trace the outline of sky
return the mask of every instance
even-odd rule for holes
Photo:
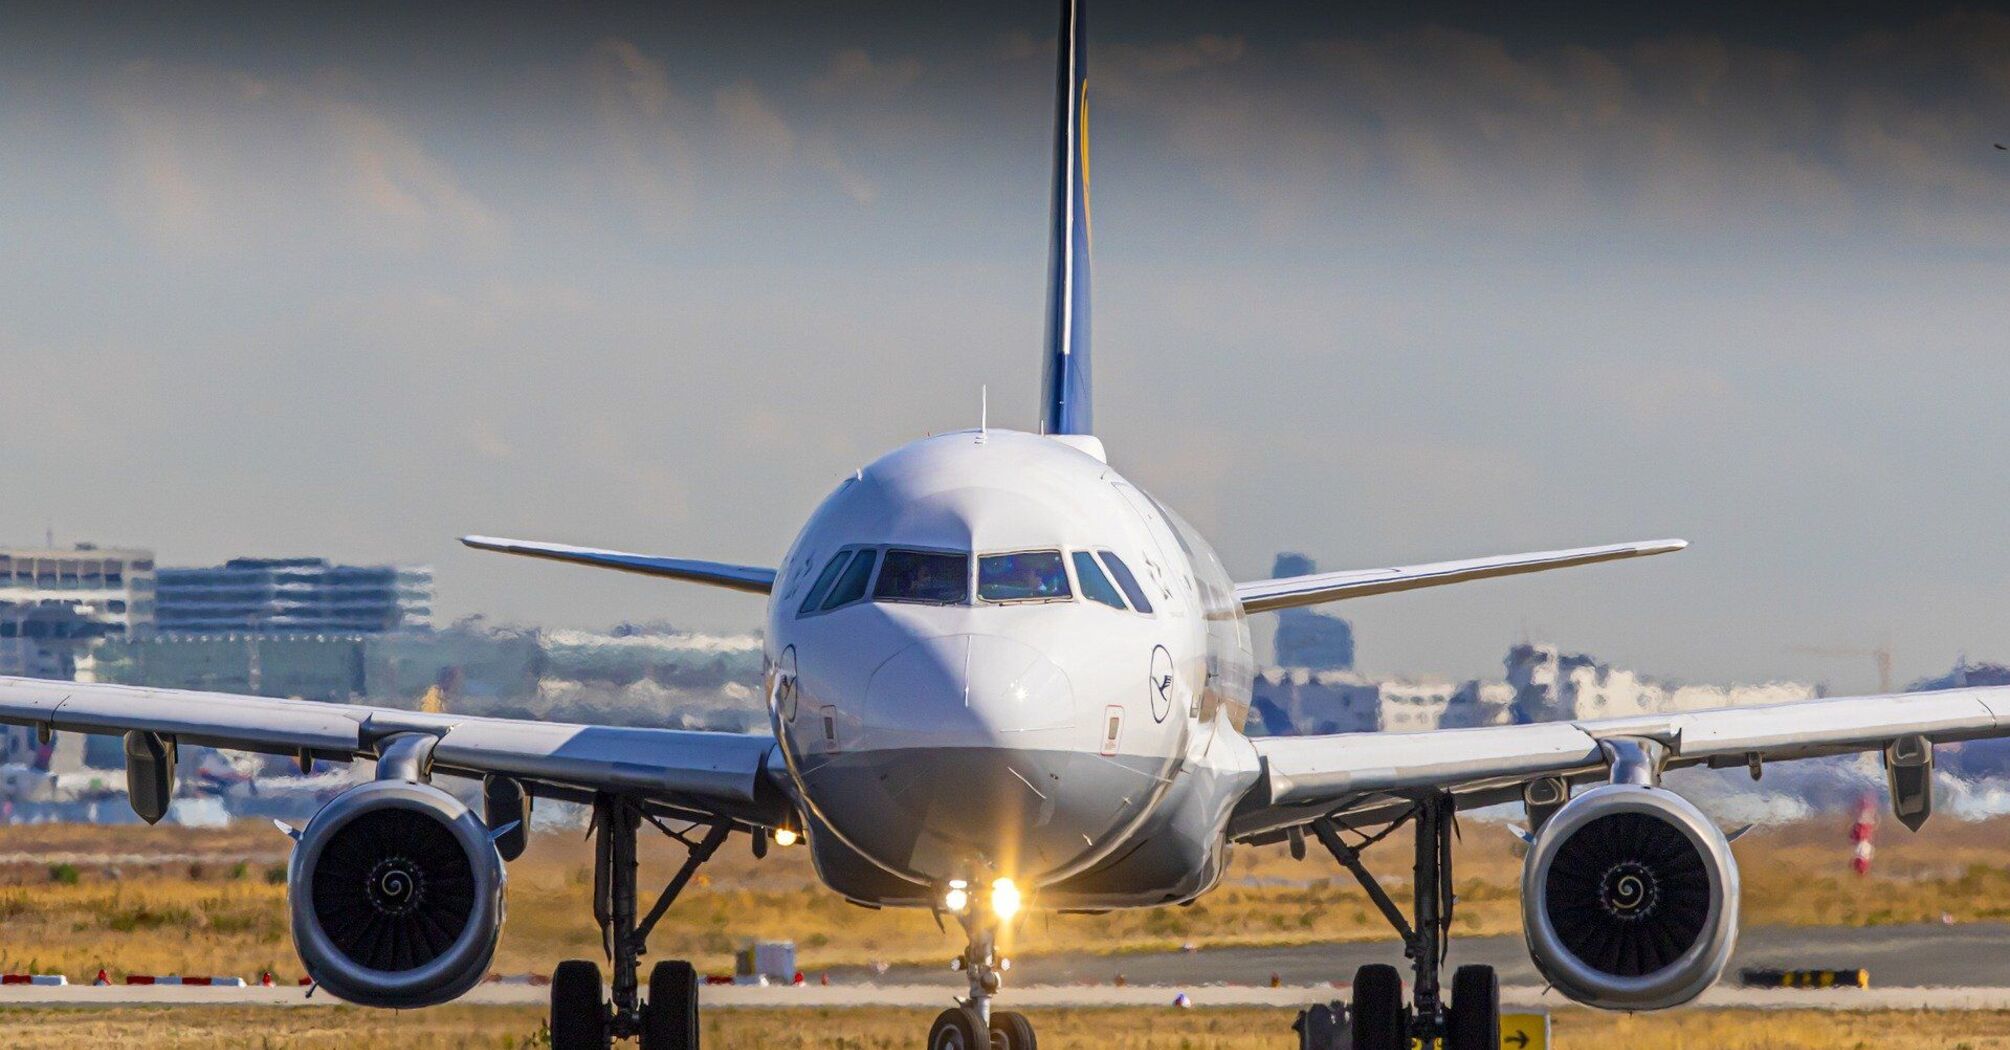
[[[1239,578],[1261,578],[1282,548],[1339,569],[1669,536],[1693,541],[1682,555],[1345,603],[1367,670],[1493,676],[1509,643],[1531,637],[1686,681],[1794,679],[1867,690],[1874,661],[1801,652],[1892,645],[1901,680],[1943,671],[1958,658],[2010,660],[2010,201],[2010,51],[2010,13],[1985,7],[1686,6],[1646,15],[1616,5],[1475,7],[1100,3],[1090,9],[1097,421],[1113,464],[1195,522]],[[987,387],[992,425],[1037,426],[1055,11],[1045,4],[667,4],[636,7],[0,7],[0,493],[0,541],[148,545],[169,565],[273,554],[434,565],[440,614],[575,626],[650,619],[708,631],[757,626],[757,598],[466,551],[453,538],[470,531],[770,565],[835,482],[905,440],[974,424]]]

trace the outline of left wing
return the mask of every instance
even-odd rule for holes
[[[1460,806],[1483,805],[1513,797],[1523,782],[1545,776],[1579,777],[1602,774],[1607,769],[1602,742],[1619,739],[1650,740],[1666,748],[1669,767],[1702,764],[1731,766],[1883,749],[1906,737],[1922,737],[1931,744],[2010,735],[2010,686],[1807,701],[1767,706],[1410,733],[1363,733],[1253,738],[1264,771],[1257,788],[1235,817],[1234,830],[1239,837],[1299,824],[1320,816],[1423,791],[1448,789],[1461,797]]]
[[[379,745],[397,733],[421,733],[438,737],[432,752],[434,769],[469,775],[499,774],[522,780],[534,794],[575,799],[603,791],[636,794],[672,807],[772,826],[784,822],[788,806],[766,771],[775,742],[771,735],[581,725],[416,712],[367,706],[166,689],[0,677],[0,722],[64,731],[111,733],[140,730],[191,744],[337,760],[377,757]]]
[[[1673,552],[1686,548],[1686,540],[1671,539],[1604,546],[1508,555],[1406,566],[1332,572],[1235,584],[1235,594],[1245,612],[1254,613],[1370,595]]]
[[[654,556],[617,551],[483,536],[463,536],[460,542],[472,548],[701,583],[747,592],[765,594],[772,590],[777,574],[775,569],[691,559]]]

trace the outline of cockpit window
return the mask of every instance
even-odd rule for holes
[[[828,596],[819,606],[819,610],[829,610],[863,599],[871,576],[877,551],[873,549],[862,549],[841,575]]]
[[[886,552],[873,594],[874,600],[942,604],[963,604],[967,600],[969,589],[969,554],[890,549]]]
[[[1149,615],[1153,612],[1153,608],[1138,581],[1126,564],[1114,552],[1105,550],[1097,553],[1109,570],[1111,575],[1129,599],[1133,608],[1140,613]]]
[[[842,569],[850,561],[853,551],[840,551],[837,555],[833,556],[817,579],[798,610],[798,615],[804,615],[816,609],[826,595]]]
[[[1084,597],[1120,610],[1126,609],[1123,599],[1098,565],[1093,555],[1085,551],[1074,551],[1071,555],[1079,587]]]
[[[1061,552],[1049,550],[1011,553],[981,557],[979,565],[978,594],[982,600],[990,602],[1032,602],[1069,600],[1072,596]]]

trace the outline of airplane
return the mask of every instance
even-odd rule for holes
[[[534,798],[591,805],[596,915],[612,981],[589,959],[558,963],[549,992],[552,1046],[578,1050],[636,1037],[646,1050],[697,1047],[700,985],[688,961],[660,960],[641,978],[648,937],[696,872],[732,835],[746,834],[756,855],[804,839],[826,887],[862,906],[930,909],[962,926],[967,993],[933,1020],[929,1050],[1037,1050],[1031,1021],[994,1005],[1006,966],[998,936],[1027,911],[1075,912],[1188,904],[1218,884],[1233,846],[1283,844],[1302,859],[1311,839],[1355,877],[1404,943],[1411,974],[1372,964],[1353,974],[1350,1025],[1356,1050],[1497,1047],[1499,986],[1491,968],[1464,965],[1443,981],[1454,905],[1451,844],[1458,810],[1520,801],[1530,820],[1521,896],[1527,949],[1543,977],[1564,996],[1599,1008],[1647,1011],[1688,1002],[1718,979],[1736,939],[1740,879],[1724,831],[1660,781],[1672,767],[1741,767],[1839,753],[1882,751],[1895,815],[1914,830],[1930,815],[1934,743],[2010,735],[2010,689],[1970,689],[1606,719],[1413,732],[1253,738],[1245,734],[1253,667],[1248,616],[1277,609],[1672,552],[1685,543],[1667,540],[1237,582],[1194,528],[1112,467],[1092,425],[1086,43],[1083,0],[1060,4],[1048,308],[1039,432],[980,427],[911,441],[840,480],[774,568],[473,536],[468,546],[766,595],[763,683],[771,732],[743,734],[580,725],[96,684],[0,678],[0,720],[55,731],[123,732],[131,805],[149,821],[164,815],[177,746],[198,744],[329,761],[375,760],[374,778],[341,792],[297,830],[288,870],[290,929],[305,970],[318,986],[350,1002],[399,1009],[451,1001],[485,975],[503,922],[507,863],[520,855]],[[1416,862],[1412,900],[1402,908],[1362,863],[1361,852],[1407,825]],[[638,892],[637,835],[645,825],[682,842],[689,854],[646,910]],[[483,778],[480,813],[431,783],[440,773]]]

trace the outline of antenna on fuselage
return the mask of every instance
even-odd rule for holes
[[[978,443],[983,443],[988,435],[988,384],[980,384],[980,422]]]

